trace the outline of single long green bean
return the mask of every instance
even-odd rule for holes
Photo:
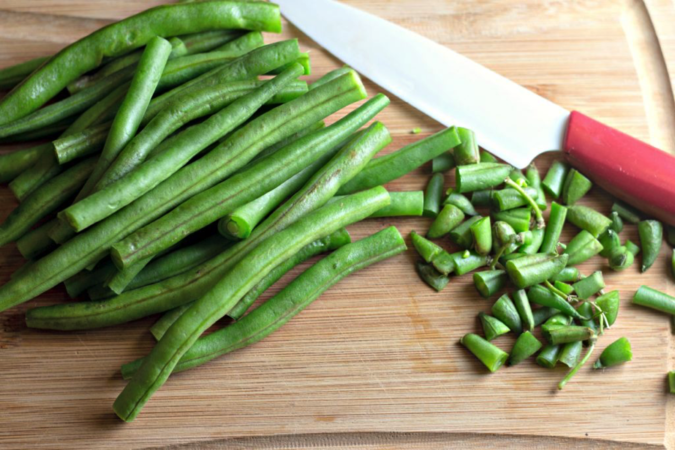
[[[339,194],[342,195],[385,184],[404,175],[444,152],[456,146],[460,141],[455,127],[451,127],[382,157],[376,158],[368,164],[364,170],[349,183],[341,188]]]
[[[105,302],[99,303],[95,309],[82,304],[53,306],[51,310],[34,313],[42,320],[31,320],[31,326],[64,329],[95,328],[128,322],[149,315],[166,311],[201,297],[228,273],[230,269],[263,240],[278,233],[306,214],[325,204],[343,184],[360,171],[363,165],[351,166],[348,158],[344,166],[340,158],[325,166],[297,193],[256,228],[250,237],[196,268],[158,283],[128,292]],[[78,236],[36,264],[36,269],[43,272],[33,273],[33,279],[13,281],[0,288],[0,308],[11,302],[20,302],[23,297],[28,298],[48,286],[48,282],[35,283],[35,276],[48,278],[50,269],[56,272],[48,279],[72,275],[86,266],[93,258],[78,250],[93,245],[89,242],[94,240],[95,251],[100,253],[101,242],[115,242],[110,237],[121,225],[128,229],[131,225],[105,222],[90,232],[85,232],[86,238]],[[331,137],[337,145],[369,121],[390,102],[381,93],[329,127],[331,133],[321,138]],[[137,218],[138,210],[126,208],[122,219],[127,220]],[[66,260],[70,265],[62,265],[57,270],[51,269],[54,259],[61,264]],[[314,114],[307,118],[306,123],[314,123],[319,119]],[[260,139],[259,128],[255,127],[251,136]],[[69,274],[64,268],[79,265]],[[314,145],[324,140],[308,141],[308,145]],[[264,141],[257,144],[264,148],[270,145]],[[262,122],[268,124],[264,129],[275,128],[268,122]],[[83,255],[88,257],[86,262],[81,262]],[[139,203],[146,209],[145,200]],[[303,128],[297,125],[291,131]],[[136,228],[138,222],[130,221]],[[207,168],[214,163],[207,161]],[[53,255],[61,252],[58,259]],[[45,260],[51,264],[45,267]]]
[[[258,152],[316,122],[364,96],[363,85],[355,75],[345,90],[340,82],[314,90],[299,98],[276,108],[253,120],[233,134],[228,141],[191,164],[185,167],[147,194],[85,233],[81,233],[47,256],[36,262],[30,277],[18,277],[0,288],[0,311],[27,300],[52,287],[99,260],[107,254],[112,244],[160,216],[187,199],[219,182],[234,170],[247,162]],[[344,118],[340,126],[346,126],[348,135],[355,131],[351,126],[361,127],[364,123],[361,119],[369,120],[388,103],[387,99],[378,96],[356,112]]]
[[[109,216],[132,202],[162,182],[168,179],[190,161],[196,154],[251,117],[264,103],[301,73],[302,68],[297,65],[288,71],[226,107],[199,125],[189,128],[181,134],[181,138],[176,140],[172,146],[88,197],[79,201],[59,214],[60,219],[67,221],[76,231],[80,231]]]
[[[14,242],[26,233],[40,220],[56,210],[76,192],[82,185],[91,172],[95,163],[95,159],[90,158],[79,163],[48,182],[36,190],[10,214],[0,227],[0,247],[10,242]]]
[[[114,403],[113,409],[120,418],[127,422],[134,420],[151,395],[164,384],[182,357],[205,331],[228,312],[245,293],[265,276],[276,266],[306,245],[341,228],[364,218],[388,204],[389,196],[384,188],[379,187],[345,198],[342,202],[330,205],[309,214],[273,237],[264,241],[239,262],[236,267],[205,295],[201,298],[172,325],[145,360]],[[398,234],[398,251],[403,250],[402,238]]]
[[[0,103],[0,126],[19,119],[36,110],[78,77],[97,67],[105,56],[114,57],[144,45],[155,36],[172,36],[216,29],[250,29],[260,31],[281,32],[281,23],[278,5],[264,3],[204,2],[191,4],[159,6],[110,25],[70,45],[51,58],[19,86],[6,96]]]
[[[540,253],[551,253],[555,252],[565,223],[568,211],[566,207],[552,201],[550,214],[547,225],[545,229],[544,239],[540,248]]]
[[[405,250],[405,243],[395,227],[390,227],[355,243],[347,244],[308,269],[300,275],[281,291],[262,305],[237,322],[223,329],[209,335],[200,337],[175,367],[174,372],[178,372],[192,368],[205,363],[217,357],[260,341],[267,336],[278,329],[310,304],[329,288],[348,275],[372,264],[400,253]],[[122,366],[122,374],[125,379],[130,378],[142,364],[141,359]]]

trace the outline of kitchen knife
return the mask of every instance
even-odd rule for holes
[[[603,124],[577,111],[569,111],[457,53],[418,34],[380,18],[334,0],[276,0],[284,16],[314,40],[343,61],[384,88],[446,126],[457,125],[475,130],[480,146],[518,168],[526,167],[538,154],[561,149],[568,161],[609,192],[655,217],[675,225],[675,157]]]

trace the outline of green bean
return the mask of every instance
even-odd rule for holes
[[[494,221],[502,221],[511,225],[516,232],[524,232],[529,230],[531,219],[531,209],[527,207],[526,208],[522,208],[492,213]]]
[[[447,197],[444,202],[444,204],[450,204],[455,206],[461,210],[464,214],[472,216],[478,215],[478,214],[471,202],[467,197],[461,194],[455,193],[452,188],[447,191]]]
[[[533,335],[528,330],[519,336],[515,343],[511,352],[508,364],[511,366],[515,366],[526,359],[532,356],[542,348],[542,343]]]
[[[464,249],[470,248],[473,244],[473,236],[471,232],[471,226],[483,218],[477,215],[469,218],[458,226],[454,227],[450,233],[450,240],[459,246]]]
[[[86,110],[128,80],[127,74],[115,74],[104,80],[76,94],[42,108],[14,121],[0,125],[0,137],[6,137],[19,135],[23,133],[39,130],[58,123]],[[5,103],[4,100],[0,104],[0,111]]]
[[[491,341],[500,336],[509,333],[510,331],[509,327],[503,323],[503,322],[496,318],[483,313],[479,313],[479,319],[482,325],[483,330],[485,337],[486,341]]]
[[[560,235],[565,224],[565,220],[567,216],[567,208],[555,202],[551,202],[551,213],[548,219],[548,223],[546,226],[546,230],[544,234],[544,239],[539,250],[542,253],[554,253],[560,239]]]
[[[63,282],[70,298],[76,298],[94,286],[101,285],[115,273],[116,269],[114,265],[111,261],[107,260],[99,264],[98,264],[94,270],[90,271],[85,270],[78,273]]]
[[[309,53],[301,53],[298,58],[294,63],[300,64],[304,69],[304,75],[311,75],[311,64],[310,60]],[[271,71],[267,74],[272,75],[276,74],[285,69],[289,65],[287,64]]]
[[[611,220],[602,214],[588,207],[580,205],[574,205],[568,207],[567,219],[573,224],[582,229],[587,231],[597,238],[607,230],[611,224]]]
[[[387,183],[404,175],[444,152],[456,146],[459,141],[456,129],[451,127],[389,154],[372,160],[364,170],[346,185],[342,187],[338,194],[347,194]]]
[[[532,303],[535,303],[547,307],[556,309],[564,314],[579,320],[584,320],[589,319],[575,310],[573,306],[565,300],[554,294],[547,289],[539,285],[535,285],[528,290],[528,297]]]
[[[432,173],[444,173],[450,171],[456,167],[456,163],[453,154],[449,152],[446,152],[432,159]]]
[[[509,174],[512,168],[508,164],[490,163],[480,163],[463,166],[459,166],[455,169],[456,181],[456,192],[463,193],[492,188],[502,184]]]
[[[560,272],[566,265],[568,261],[568,255],[562,255],[558,256],[543,254],[535,254],[533,255],[528,255],[522,258],[511,260],[506,263],[506,269],[512,282],[519,288],[525,288],[546,281]]]
[[[558,199],[562,193],[565,180],[570,167],[565,163],[561,161],[554,161],[542,182],[542,187],[549,195],[555,199]]]
[[[236,40],[246,34],[246,32],[242,30],[214,30],[179,36],[187,50],[187,54],[189,55],[207,52],[210,52]]]
[[[605,317],[607,326],[611,326],[615,323],[618,316],[620,305],[620,296],[618,290],[614,290],[604,294],[597,298],[595,303],[601,310]]]
[[[170,327],[181,317],[184,312],[191,308],[193,302],[185,304],[166,312],[150,329],[151,333],[156,340],[159,341]],[[124,380],[131,378],[140,365],[140,360],[136,360],[136,361],[122,365],[121,369]],[[133,370],[130,370],[132,364],[134,365]]]
[[[604,280],[601,271],[596,271],[591,275],[577,282],[573,285],[575,291],[577,295],[580,299],[586,300],[597,293],[602,290],[605,286]]]
[[[487,189],[489,190],[485,190],[473,191],[471,199],[471,204],[475,207],[488,207],[492,205],[493,199],[493,194],[495,192],[491,189]]]
[[[457,147],[453,150],[454,157],[458,166],[479,163],[480,159],[479,150],[475,137],[475,133],[469,129],[458,127],[457,132],[461,141]]]
[[[522,172],[520,169],[512,168],[511,172],[509,173],[509,177],[512,181],[516,182],[519,186],[524,187],[530,187],[529,182],[525,175],[524,176]]]
[[[489,215],[477,221],[469,227],[473,238],[474,248],[477,254],[485,256],[489,255],[492,249],[492,229]]]
[[[542,183],[539,172],[535,164],[531,163],[528,167],[526,171],[526,177],[529,186],[535,189],[537,193],[536,198],[536,202],[539,207],[544,210],[548,207],[547,203],[545,193],[542,186]]]
[[[450,232],[462,222],[465,217],[463,212],[455,206],[451,204],[446,204],[434,220],[427,234],[429,238],[434,239],[441,238]]]
[[[641,272],[645,272],[651,267],[658,257],[663,241],[663,226],[660,221],[652,220],[643,220],[638,225],[638,229],[642,250],[643,248],[642,259]]]
[[[159,81],[171,51],[171,45],[164,39],[156,37],[149,41],[141,57],[127,93],[115,116],[103,149],[95,168],[92,174],[82,190],[78,195],[78,199],[84,198],[102,187],[97,185],[115,159],[134,136],[138,129]]]
[[[451,254],[443,250],[439,254],[433,257],[431,263],[435,270],[441,274],[446,276],[455,271],[456,267],[455,258],[458,256],[463,256],[463,252],[456,254]]]
[[[484,364],[487,369],[491,372],[496,372],[507,360],[509,356],[508,354],[481,337],[472,333],[470,333],[461,338],[460,343],[465,347]]]
[[[515,333],[518,334],[522,333],[522,322],[519,314],[513,302],[507,294],[504,294],[494,303],[491,309],[492,314],[498,319],[507,325],[510,330]]]
[[[425,191],[423,215],[426,217],[435,218],[438,214],[441,208],[444,189],[444,177],[442,173],[435,173],[429,180]]]
[[[300,275],[279,293],[239,321],[207,336],[202,336],[187,352],[176,366],[173,372],[179,372],[205,363],[219,356],[244,347],[259,341],[278,329],[310,304],[329,288],[349,274],[404,251],[405,247],[399,232],[392,226],[360,241],[346,245],[320,261]],[[126,380],[135,373],[142,364],[142,359],[122,366],[122,375]]]
[[[564,254],[570,256],[566,264],[572,266],[577,265],[586,261],[597,254],[603,249],[602,245],[592,234],[585,230],[583,230],[571,240],[565,249]]]
[[[30,228],[43,218],[57,209],[75,193],[82,185],[87,176],[91,173],[95,160],[87,159],[67,170],[62,174],[49,181],[35,191],[11,213],[0,226],[0,247],[10,242],[14,242],[30,230]]]
[[[555,289],[563,294],[566,298],[570,298],[570,297],[574,292],[574,287],[564,282],[559,281],[555,281],[553,285]]]
[[[333,80],[334,79],[339,77],[352,70],[350,67],[346,65],[342,67],[331,71],[327,73],[310,85],[309,90],[314,89],[323,85]]]
[[[596,362],[593,366],[594,369],[598,369],[611,367],[620,364],[631,361],[632,359],[632,351],[630,343],[627,338],[621,337],[605,348]]]
[[[587,320],[578,320],[579,325],[587,327],[593,329],[597,333],[598,329],[598,325],[594,319],[594,307],[588,302],[584,302],[578,307],[577,311],[581,314],[590,318]]]
[[[638,289],[633,298],[632,303],[638,305],[646,307],[666,313],[666,314],[675,315],[675,298],[667,294],[643,285]]]
[[[380,187],[362,193],[353,195],[338,204],[329,205],[309,214],[273,237],[264,241],[239,262],[230,274],[225,276],[217,285],[201,298],[172,325],[145,360],[114,403],[113,409],[120,418],[128,422],[133,420],[150,397],[168,378],[175,366],[206,329],[228,312],[245,293],[279,264],[306,245],[319,238],[366,217],[386,205],[389,201],[388,194],[384,188]],[[397,253],[406,248],[401,242],[396,248]]]
[[[480,162],[483,163],[494,163],[498,162],[497,158],[496,158],[491,154],[483,150],[480,150]]]
[[[62,168],[60,168],[52,152],[43,156],[35,165],[23,172],[12,181],[9,185],[10,189],[19,201],[22,201],[46,182],[52,179],[62,172]]]
[[[500,190],[494,191],[492,196],[494,208],[498,211],[503,211],[515,209],[529,204],[528,200],[524,197],[516,190],[512,188],[508,188]],[[528,187],[523,190],[532,198],[537,198],[537,191],[533,188]]]
[[[31,230],[26,233],[16,241],[17,248],[23,257],[28,260],[32,260],[53,249],[54,247],[54,243],[48,235],[49,228],[55,224],[56,220],[52,220],[32,230]]]
[[[547,327],[542,327],[544,338],[552,345],[568,344],[568,343],[585,341],[594,337],[596,333],[591,329],[586,327],[570,325],[569,326],[557,325]]]
[[[263,158],[296,141],[308,135],[325,127],[325,121],[319,121],[294,133],[272,145],[261,151],[249,164],[252,164]]]
[[[560,312],[556,309],[548,307],[544,307],[536,309],[532,312],[535,327],[540,325],[553,316]]]
[[[91,127],[80,132],[63,137],[53,141],[53,146],[55,157],[60,166],[76,159],[96,153],[102,149],[109,132],[109,123]]]
[[[610,229],[614,231],[614,232],[618,234],[622,231],[624,226],[623,221],[619,214],[615,211],[612,211],[610,215],[610,219],[612,222],[611,226],[610,224]]]
[[[568,282],[566,283],[573,282],[577,282],[580,278],[580,273],[578,269],[574,267],[570,267],[566,267],[560,272],[549,280],[554,282],[557,281]]]
[[[535,254],[539,252],[543,242],[544,237],[545,229],[535,229],[528,232],[531,234],[531,239],[530,243],[525,244],[521,246],[518,250],[519,253],[530,254]]]
[[[175,174],[170,182],[164,182],[147,194],[86,233],[81,233],[37,263],[31,279],[18,278],[0,287],[0,311],[22,302],[48,289],[102,258],[107,253],[112,244],[160,216],[186,199],[214,185],[261,150],[338,110],[363,95],[362,83],[355,77],[349,84],[352,89],[340,90],[330,86],[312,91],[298,99],[276,108],[250,122],[239,130],[225,143]],[[369,120],[389,102],[384,96],[377,96],[334,125],[329,134],[336,130],[344,130],[343,134],[336,137],[342,140]],[[174,186],[182,187],[178,194]]]
[[[427,263],[431,263],[434,258],[444,252],[442,248],[436,244],[426,239],[418,234],[413,230],[411,233],[411,239],[414,247],[418,253]]]
[[[259,296],[291,270],[298,265],[319,254],[327,251],[336,250],[351,243],[351,238],[349,234],[345,229],[341,229],[323,238],[313,242],[304,247],[297,253],[276,267],[250,290],[242,298],[227,314],[231,318],[238,320],[242,317]]]
[[[204,227],[233,210],[232,203],[235,208],[271,190],[307,166],[326,155],[335,145],[329,140],[308,150],[303,144],[306,140],[314,138],[327,128],[260,161],[248,170],[233,176],[227,180],[191,198],[166,215],[114,245],[111,251],[111,256],[118,267],[125,267],[144,258],[151,256],[184,238],[188,234]],[[339,154],[348,153],[358,165],[362,162],[355,155],[367,161],[392,141],[387,129],[379,122],[370,126],[366,133],[350,142]]]
[[[612,207],[612,211],[617,213],[623,220],[633,224],[637,224],[641,221],[641,216],[640,212],[631,206],[621,202],[616,201]]]
[[[66,129],[62,138],[74,134],[87,131],[89,129],[106,122],[108,131],[110,123],[114,118],[128,91],[130,83],[128,82],[121,85],[116,88],[85,111]]]
[[[541,350],[539,354],[536,359],[536,363],[541,366],[545,368],[553,369],[556,365],[559,359],[562,348],[560,345],[545,345]]]
[[[535,327],[533,314],[530,303],[525,290],[521,289],[513,293],[513,302],[521,320],[523,330],[527,330],[532,331]]]
[[[587,193],[592,188],[592,182],[573,167],[567,174],[564,182],[562,194],[563,202],[568,205],[573,205]]]
[[[623,246],[613,247],[608,257],[608,261],[610,268],[616,271],[622,271],[626,269],[631,266],[634,262],[634,254],[629,251],[627,247]]]
[[[487,256],[480,255],[473,251],[465,252],[452,253],[454,273],[460,276],[479,268],[487,265]]]
[[[508,278],[505,271],[501,270],[491,270],[487,271],[473,273],[473,279],[474,285],[483,298],[488,298],[502,290],[505,286]]]
[[[414,216],[422,216],[423,210],[424,195],[423,191],[404,191],[402,192],[390,192],[391,204],[388,206],[379,210],[371,215],[370,218],[387,217]]]
[[[91,75],[85,75],[68,84],[67,88],[68,92],[72,95],[94,84],[107,76],[117,72],[128,67],[135,69],[142,56],[144,49],[139,49],[116,58],[103,66],[95,73]],[[187,48],[182,40],[178,38],[173,37],[168,40],[172,47],[172,50],[169,59],[181,56],[185,56],[188,52]]]
[[[430,264],[423,263],[418,261],[415,266],[416,271],[421,279],[429,286],[438,292],[439,292],[445,288],[449,282],[449,278],[438,271]]]
[[[618,234],[610,228],[599,236],[598,240],[603,247],[603,250],[599,254],[605,258],[609,258],[613,250],[621,246],[620,238]]]
[[[581,340],[576,342],[572,342],[564,345],[560,354],[558,361],[564,364],[570,368],[574,367],[579,361],[583,347],[583,343]]]
[[[202,296],[227,274],[229,270],[263,240],[278,233],[309,212],[323,205],[334,196],[338,189],[363,167],[348,159],[342,166],[343,158],[337,158],[325,166],[299,191],[256,228],[250,237],[196,268],[158,283],[134,290],[97,305],[95,310],[87,309],[85,305],[65,307],[56,306],[49,310],[36,313],[43,319],[30,321],[33,327],[57,327],[61,329],[95,328],[123,323],[172,309]],[[314,140],[307,141],[310,148],[332,139],[336,145],[369,121],[388,104],[388,98],[379,94],[342,119],[327,128],[328,132]],[[27,286],[32,290],[24,294],[25,286],[12,287],[11,282],[0,289],[0,306],[9,299],[15,302],[18,295],[27,296],[43,287],[43,283],[37,287]],[[99,226],[96,233],[90,233],[89,239],[97,239],[97,247],[105,240],[112,241],[109,236],[115,231]],[[263,129],[276,129],[279,125],[256,119]],[[249,136],[260,139],[259,127],[254,127],[255,133],[239,135],[241,140]],[[318,120],[315,108],[310,110],[314,113],[307,118],[306,123],[314,123]],[[81,268],[87,266],[81,262],[82,255],[80,251],[78,259],[69,260],[70,264],[79,264]],[[12,297],[2,291],[8,287],[20,291]],[[298,125],[292,126],[290,132],[286,125],[286,136],[302,128]],[[268,147],[269,143],[255,141],[260,148]],[[81,235],[72,240],[79,243]],[[74,245],[68,242],[65,247]],[[208,155],[198,161],[206,159]],[[207,167],[214,164],[210,162]]]
[[[33,72],[51,58],[47,56],[45,57],[40,57],[11,66],[4,68],[0,70],[0,89],[4,90],[13,88],[26,78]]]
[[[222,28],[247,28],[259,31],[281,32],[281,25],[278,5],[251,3],[206,2],[193,4],[160,6],[108,26],[70,45],[51,58],[0,102],[0,126],[21,118],[36,110],[78,77],[99,65],[103,56],[116,56],[143,45],[157,35],[166,36],[184,34]]]
[[[516,234],[513,228],[508,223],[501,221],[496,221],[492,230],[493,247],[497,253],[494,259],[498,260],[502,255],[511,253],[512,251],[511,247],[515,242],[516,238]]]
[[[232,130],[253,115],[261,105],[298,75],[302,69],[297,66],[227,106],[200,124],[189,128],[180,135],[173,145],[120,178],[84,199],[71,206],[59,214],[59,218],[68,222],[76,231],[80,231],[106,218],[151,190],[164,181],[171,183],[174,175],[179,171],[199,152],[214,142],[225,133]],[[115,174],[120,174],[130,166],[125,161]],[[240,167],[230,166],[228,174]],[[220,151],[216,148],[212,153]]]
[[[7,154],[0,155],[0,183],[6,183],[11,181],[42,159],[52,151],[52,147],[51,143],[47,143],[28,148],[17,150]]]

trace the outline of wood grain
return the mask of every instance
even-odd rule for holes
[[[661,259],[646,275],[638,275],[636,265],[622,274],[605,272],[609,288],[621,290],[622,309],[618,323],[601,339],[600,350],[619,336],[628,336],[634,348],[634,362],[602,373],[585,367],[563,393],[553,388],[566,371],[539,369],[532,361],[490,375],[456,343],[464,333],[477,330],[476,314],[488,310],[492,302],[479,298],[468,276],[456,279],[440,294],[433,293],[415,276],[413,250],[345,279],[280,331],[264,341],[192,371],[176,375],[158,392],[135,423],[122,424],[111,414],[111,403],[124,385],[117,372],[119,364],[148,353],[154,343],[147,330],[153,317],[113,329],[73,333],[45,332],[25,329],[22,313],[28,308],[67,300],[61,287],[0,316],[0,448],[139,448],[186,445],[190,448],[507,448],[564,446],[610,448],[617,442],[662,446],[670,424],[666,424],[665,372],[671,367],[671,339],[667,317],[629,305],[634,290],[643,283],[675,295],[675,286],[667,269],[665,245]],[[413,0],[349,0],[353,4],[441,42],[567,108],[577,109],[648,142],[651,138],[640,81],[621,18],[626,4],[612,0],[431,0],[419,3]],[[160,1],[4,0],[0,4],[0,24],[12,24],[12,32],[0,25],[0,66],[54,51],[106,21],[122,18]],[[379,116],[395,138],[387,153],[440,129],[440,125],[392,96],[392,105]],[[309,81],[342,64],[288,23],[282,36],[267,36],[269,42],[298,36],[302,47],[311,52],[314,71]],[[356,240],[394,223],[407,236],[411,229],[427,230],[429,219],[370,220],[349,228]],[[23,262],[14,246],[0,249],[0,284]],[[389,185],[392,190],[422,189],[429,177],[428,166]],[[612,199],[596,188],[582,202],[608,213]],[[17,205],[8,189],[0,188],[0,220]],[[650,3],[650,12],[672,16],[675,5],[670,0]],[[603,267],[603,260],[596,258],[580,267],[586,273]],[[536,161],[542,171],[556,156],[549,153]],[[621,237],[637,240],[635,227],[628,225]],[[496,342],[508,351],[514,339],[505,336]],[[578,231],[569,225],[563,236],[568,240]],[[283,286],[291,277],[285,277],[265,298]],[[411,128],[422,127],[422,136],[411,136]],[[352,106],[333,116],[332,121],[351,111]],[[380,90],[366,80],[370,94]]]

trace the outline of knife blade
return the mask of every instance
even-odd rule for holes
[[[480,146],[518,168],[526,167],[538,154],[555,150],[563,151],[567,160],[608,191],[639,208],[671,224],[675,223],[675,158],[651,146],[600,123],[576,111],[571,112],[438,43],[383,19],[334,0],[276,0],[284,16],[328,51],[379,85],[446,126],[457,125],[475,130]]]

